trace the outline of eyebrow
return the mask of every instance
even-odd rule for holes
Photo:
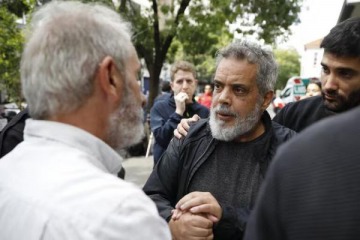
[[[358,71],[352,68],[346,67],[335,67],[335,70],[338,71],[347,71],[357,73]],[[321,66],[325,67],[330,68],[327,64],[323,63],[321,63]]]
[[[248,86],[244,84],[240,83],[230,83],[232,84],[228,84],[231,85],[233,87],[245,87],[247,88]],[[224,86],[225,84],[223,82],[216,80],[213,81],[214,84],[218,84]]]

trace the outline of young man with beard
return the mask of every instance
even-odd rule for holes
[[[322,80],[322,96],[318,96],[306,99],[286,105],[274,118],[273,120],[297,132],[301,131],[308,126],[322,119],[348,110],[360,105],[360,18],[352,18],[336,25],[323,40],[320,47],[324,48],[324,55],[321,63],[322,67],[321,82]]]
[[[141,105],[145,103],[136,80],[140,65],[135,49],[132,43],[128,24],[113,10],[99,5],[89,5],[78,2],[61,2],[55,1],[41,7],[33,17],[30,25],[33,29],[28,37],[21,61],[21,77],[23,92],[28,104],[31,119],[26,120],[24,134],[24,140],[12,151],[3,157],[0,162],[0,239],[162,239],[170,239],[170,233],[165,221],[160,218],[153,202],[137,187],[120,179],[115,174],[121,169],[121,158],[113,149],[123,148],[140,140],[143,132]]]
[[[223,49],[218,53],[210,118],[201,120],[192,125],[186,137],[179,140],[174,138],[150,176],[144,187],[144,191],[154,200],[162,217],[167,220],[174,239],[241,239],[250,212],[252,208],[260,185],[270,162],[278,146],[296,133],[276,123],[272,123],[269,114],[265,111],[272,99],[277,75],[277,67],[272,52],[255,43],[243,41],[233,43]]]
[[[171,82],[170,82],[172,93],[164,95],[154,103],[150,113],[150,121],[151,129],[154,135],[155,141],[153,152],[154,164],[156,164],[168,146],[173,136],[174,130],[183,118],[187,118],[191,117],[195,114],[199,115],[202,118],[207,118],[209,114],[209,110],[205,107],[201,105],[194,100],[194,94],[196,90],[197,83],[195,67],[190,63],[186,61],[178,61],[172,65],[171,70]]]

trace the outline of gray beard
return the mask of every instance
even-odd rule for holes
[[[107,143],[115,150],[119,150],[133,145],[141,141],[144,135],[143,115],[143,111],[139,105],[133,104],[137,101],[132,95],[128,94],[125,98],[119,109],[112,114],[109,120],[109,125],[108,138]]]
[[[210,118],[209,122],[212,135],[215,139],[228,142],[233,140],[251,131],[259,121],[261,117],[262,113],[261,107],[261,103],[258,101],[253,111],[252,111],[246,116],[242,117],[237,113],[232,111],[225,105],[219,105],[215,108],[211,108],[210,114]],[[235,125],[230,127],[226,127],[226,122],[221,120],[217,119],[216,114],[217,111],[225,112],[232,115],[236,117],[236,121]]]

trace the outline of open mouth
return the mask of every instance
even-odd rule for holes
[[[235,117],[234,114],[229,113],[227,112],[217,111],[216,114],[219,120],[227,121]]]

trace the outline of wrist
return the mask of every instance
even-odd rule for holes
[[[175,113],[176,113],[181,116],[183,116],[184,112],[184,110],[176,109]]]

